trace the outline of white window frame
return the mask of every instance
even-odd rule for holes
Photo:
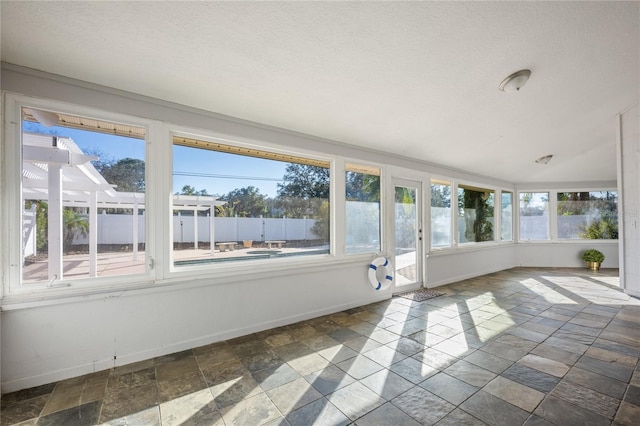
[[[432,254],[464,250],[474,250],[502,245],[508,245],[515,244],[516,240],[515,236],[516,228],[514,221],[517,218],[515,210],[512,214],[512,240],[501,240],[501,196],[503,192],[508,192],[512,194],[512,203],[516,193],[515,189],[492,185],[470,180],[454,178],[449,176],[439,175],[431,175],[429,181],[429,197],[426,205],[428,206],[429,234],[428,238],[429,242],[429,253]],[[458,236],[459,229],[458,222],[458,190],[460,186],[475,187],[481,189],[485,189],[494,193],[494,237],[492,241],[474,242],[470,242],[460,243]],[[444,181],[449,183],[451,187],[451,230],[452,240],[450,246],[442,247],[432,247],[431,244],[431,196],[430,187],[432,180]]]
[[[497,192],[497,198],[499,198],[499,204],[496,208],[497,216],[496,220],[498,224],[496,227],[496,241],[502,243],[515,243],[515,226],[514,219],[518,218],[515,211],[514,206],[514,198],[516,193],[514,190],[500,189]],[[502,240],[502,197],[505,192],[511,194],[511,239],[507,240]]]
[[[610,239],[597,239],[575,238],[560,238],[558,235],[558,201],[557,199],[558,193],[593,192],[616,192],[618,197],[617,204],[617,211],[619,216],[620,196],[617,188],[610,188],[597,187],[593,189],[581,187],[582,188],[560,189],[554,189],[553,192],[555,223],[555,239],[560,242],[583,242],[587,241],[594,242],[614,242],[620,240]]]
[[[381,254],[387,252],[386,236],[386,217],[385,200],[386,190],[385,179],[386,169],[382,164],[347,158],[341,158],[336,162],[341,169],[339,181],[337,177],[335,186],[340,185],[341,206],[340,213],[340,219],[336,225],[340,224],[341,231],[337,234],[342,236],[339,246],[339,254],[350,258],[365,257],[369,258],[373,254]],[[380,198],[379,202],[380,206],[380,211],[379,236],[380,242],[378,251],[373,252],[347,253],[346,248],[346,173],[347,169],[346,164],[352,164],[373,167],[379,169]]]
[[[571,244],[590,242],[597,244],[607,242],[614,242],[619,240],[613,240],[607,239],[599,240],[576,238],[578,239],[558,238],[558,204],[557,197],[558,193],[573,192],[599,192],[603,191],[618,192],[618,214],[620,214],[619,210],[620,206],[620,195],[618,189],[606,186],[596,186],[594,187],[561,187],[558,189],[519,189],[516,191],[518,204],[517,215],[517,241],[520,243],[542,244],[551,242]],[[550,238],[546,240],[522,240],[520,236],[520,213],[519,202],[521,193],[544,193],[549,193],[549,234]]]
[[[470,183],[467,181],[458,180],[460,181],[456,181],[455,190],[456,188],[455,197],[456,207],[454,216],[456,225],[455,228],[456,233],[455,237],[456,246],[464,248],[465,247],[492,245],[500,242],[496,238],[498,226],[500,225],[499,218],[496,217],[499,212],[496,201],[497,197],[498,189],[489,185],[485,185],[476,183]],[[469,187],[474,187],[480,189],[485,189],[493,193],[494,197],[494,205],[493,212],[494,216],[493,233],[493,240],[477,242],[473,241],[461,243],[459,240],[459,227],[458,223],[459,219],[458,202],[458,193],[460,186]]]
[[[454,235],[454,232],[457,232],[457,194],[454,202],[453,196],[454,192],[454,180],[453,178],[440,175],[430,175],[428,181],[428,198],[425,198],[425,209],[429,223],[427,228],[428,232],[425,239],[428,240],[428,253],[431,253],[451,250],[457,248],[456,239],[457,234]],[[451,189],[450,226],[451,240],[449,246],[435,247],[432,246],[432,234],[433,229],[431,221],[432,220],[431,213],[431,198],[432,200],[431,185],[433,184],[433,180],[448,182]]]
[[[543,244],[558,240],[557,239],[557,203],[554,198],[557,197],[557,191],[549,189],[520,189],[516,191],[517,210],[517,243],[536,244]],[[520,212],[520,195],[523,193],[547,193],[549,197],[548,205],[549,213],[548,230],[549,238],[544,240],[539,240],[521,239],[521,230],[520,221],[521,217]]]
[[[70,295],[121,288],[128,288],[151,285],[156,278],[153,264],[157,243],[153,232],[156,222],[155,194],[158,193],[153,181],[156,174],[155,165],[154,150],[150,149],[151,141],[156,138],[161,127],[159,122],[123,114],[115,113],[79,105],[4,92],[3,96],[5,125],[4,130],[4,155],[2,175],[3,181],[2,204],[9,207],[2,210],[2,234],[8,236],[1,241],[0,246],[8,258],[0,261],[0,274],[5,277],[4,293],[5,297],[40,294],[55,298]],[[45,282],[22,284],[22,277],[22,181],[22,157],[21,153],[22,141],[22,111],[24,107],[55,111],[71,115],[96,119],[144,128],[146,132],[145,147],[145,214],[146,218],[145,225],[145,273],[137,274],[83,278],[60,281],[59,286],[51,286]]]
[[[164,196],[162,209],[165,213],[162,217],[162,233],[165,237],[165,245],[162,253],[166,260],[163,264],[162,272],[164,277],[171,281],[179,278],[210,279],[212,271],[219,278],[236,278],[247,273],[247,265],[251,265],[253,274],[257,269],[262,273],[280,272],[291,269],[292,265],[301,266],[311,266],[325,263],[344,257],[344,249],[340,252],[337,240],[337,222],[344,221],[344,213],[342,219],[338,218],[340,204],[344,210],[344,189],[342,189],[343,196],[342,202],[336,193],[339,186],[340,175],[338,170],[341,162],[325,154],[304,150],[294,150],[263,141],[228,135],[224,133],[178,125],[168,124],[163,127],[167,143],[167,151],[165,163],[164,184],[167,190],[163,192]],[[172,194],[173,182],[172,174],[173,166],[172,154],[173,142],[173,136],[183,137],[212,142],[218,142],[228,145],[325,161],[330,164],[330,194],[329,198],[330,206],[330,249],[328,254],[293,257],[287,257],[279,259],[258,259],[242,261],[224,262],[213,262],[209,264],[174,266],[172,238],[173,232],[172,214],[173,208]],[[342,161],[342,185],[344,188],[344,165]]]

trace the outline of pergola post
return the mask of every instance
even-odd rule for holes
[[[98,215],[97,208],[97,191],[91,191],[90,194],[89,217],[89,273],[90,277],[97,277],[97,253],[98,231],[97,219]]]
[[[47,238],[48,256],[48,277],[51,283],[54,279],[61,280],[63,277],[63,232],[62,197],[62,165],[49,162],[48,167],[48,234]]]
[[[193,211],[194,223],[193,227],[194,231],[194,249],[198,249],[198,211],[196,206]]]
[[[209,219],[210,247],[210,252],[212,256],[214,254],[215,240],[214,234],[215,228],[215,208],[213,203],[211,207],[210,213],[208,215]]]
[[[138,233],[138,200],[134,197],[133,206],[133,224],[132,231],[133,249],[132,247],[133,255],[133,261],[137,261],[138,253],[138,238],[139,240]]]

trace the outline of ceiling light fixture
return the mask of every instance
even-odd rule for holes
[[[539,158],[535,160],[536,163],[541,164],[548,164],[553,157],[554,156],[550,154]]]
[[[531,75],[531,71],[527,69],[523,69],[512,74],[507,77],[500,83],[499,88],[501,91],[508,92],[516,92],[520,90],[526,83]]]
[[[36,120],[42,124],[47,127],[51,127],[58,124],[59,120],[59,115],[55,113],[32,108],[31,110],[31,114]]]

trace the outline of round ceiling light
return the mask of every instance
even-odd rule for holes
[[[500,83],[499,88],[501,91],[508,92],[516,92],[520,90],[526,83],[531,75],[531,71],[527,69],[523,69],[512,74],[507,77]]]
[[[541,164],[548,164],[553,157],[553,155],[551,154],[539,158],[535,160],[536,163]]]

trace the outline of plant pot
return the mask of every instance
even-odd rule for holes
[[[587,266],[590,270],[597,271],[600,269],[601,263],[599,262],[586,262],[587,264]]]
[[[251,248],[252,246],[253,241],[251,240],[243,240],[243,247],[246,248]]]

